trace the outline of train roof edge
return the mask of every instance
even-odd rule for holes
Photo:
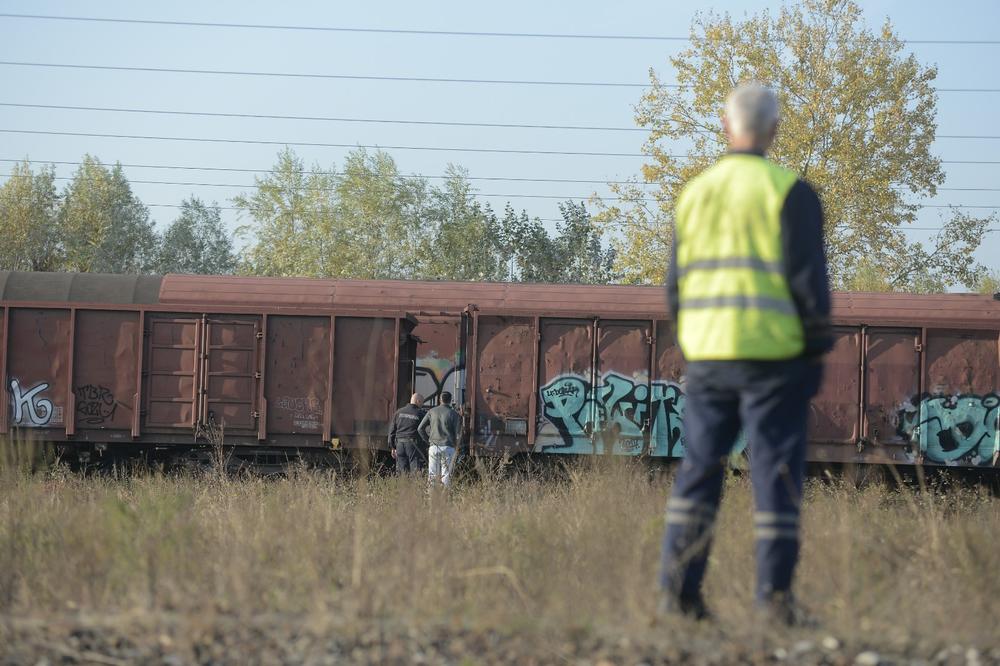
[[[483,312],[511,313],[520,312],[569,317],[587,315],[623,318],[663,318],[666,311],[666,292],[661,286],[470,282],[399,280],[350,280],[168,274],[164,276],[0,271],[0,302],[20,301],[239,307],[267,307],[279,302],[284,306],[316,308],[341,307],[355,309],[376,305],[425,314],[457,313],[474,304]],[[833,320],[840,322],[910,325],[987,324],[994,329],[1000,322],[1000,302],[989,296],[976,294],[917,294],[858,292],[835,292]]]

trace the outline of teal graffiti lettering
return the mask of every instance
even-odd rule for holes
[[[958,461],[966,461],[974,465],[988,465],[1000,450],[1000,436],[998,432],[998,418],[1000,414],[1000,396],[992,393],[984,395],[967,394],[951,396],[923,396],[905,404],[898,414],[898,430],[901,435],[908,438],[915,452],[933,462],[948,464]]]

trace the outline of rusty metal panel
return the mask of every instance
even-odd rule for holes
[[[681,383],[684,377],[686,364],[676,338],[676,328],[673,322],[659,319],[656,323],[655,357],[656,363],[656,375],[653,380]]]
[[[858,439],[860,396],[861,330],[857,328],[834,328],[834,348],[824,357],[823,380],[817,396],[812,400],[809,418],[809,437],[812,442],[854,444]]]
[[[539,361],[538,423],[535,448],[540,451],[558,453],[602,453],[600,443],[591,436],[596,425],[597,415],[591,389],[594,382],[594,322],[590,320],[572,320],[542,319]]]
[[[334,436],[366,435],[385,436],[395,408],[392,377],[397,370],[395,356],[398,343],[396,339],[396,320],[387,318],[337,317],[335,322],[334,373],[332,422]]]
[[[75,398],[75,423],[79,430],[93,429],[130,430],[137,407],[135,403],[137,369],[141,337],[137,312],[78,310],[76,314],[75,335],[75,353],[73,379],[73,391]]]
[[[198,382],[200,320],[192,318],[151,317],[149,321],[147,364],[148,377],[146,395],[147,404],[146,425],[150,427],[184,427],[191,428],[195,425]]]
[[[1000,429],[997,424],[1000,413],[998,339],[996,331],[957,331],[933,329],[926,331],[924,392],[903,405],[900,414],[900,431],[910,442],[910,453],[913,457],[944,464],[991,465],[1000,454]]]
[[[418,338],[415,374],[416,375],[415,390],[424,396],[426,405],[437,405],[441,391],[449,390],[457,399],[460,395],[460,382],[462,367],[459,345],[461,317],[421,317],[414,331],[414,335]]]
[[[9,312],[8,341],[9,349],[16,351],[7,356],[8,365],[6,380],[10,398],[11,417],[9,422],[12,427],[65,428],[68,417],[66,400],[70,389],[69,362],[71,342],[71,318],[69,309],[53,309],[11,308]]]
[[[933,395],[949,395],[968,394],[984,395],[996,392],[1000,386],[998,359],[998,331],[953,331],[932,329],[927,331],[926,347],[927,367],[924,385],[926,393]]]
[[[204,390],[205,394],[203,420],[207,423],[215,423],[227,429],[246,430],[256,430],[257,409],[256,411],[258,369],[257,365],[258,349],[257,333],[260,327],[259,320],[232,320],[210,319],[207,323],[206,333]]]
[[[477,383],[475,388],[476,418],[475,434],[486,447],[497,445],[499,436],[527,440],[528,421],[532,396],[532,376],[535,371],[531,363],[531,350],[535,340],[534,318],[524,317],[479,316],[476,339]]]
[[[677,457],[683,455],[684,450],[683,433],[683,409],[685,399],[683,389],[686,364],[676,338],[676,329],[673,322],[659,319],[656,323],[656,332],[654,356],[654,366],[655,374],[650,385],[650,454],[659,457]]]
[[[596,428],[603,450],[617,454],[639,455],[647,450],[650,421],[650,374],[652,347],[652,321],[615,321],[601,320],[598,325],[597,350],[599,382],[592,392],[596,410]]]
[[[309,433],[320,434],[322,430],[324,409],[328,387],[331,322],[329,317],[272,316],[267,321],[265,382],[266,410],[269,434]]]
[[[865,335],[865,379],[864,438],[878,444],[904,444],[909,441],[899,430],[899,407],[919,392],[920,374],[920,345],[921,335],[919,330],[868,328]]]

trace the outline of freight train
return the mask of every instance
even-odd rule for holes
[[[0,405],[0,436],[34,436],[86,457],[131,451],[178,457],[202,450],[218,436],[240,457],[320,455],[335,449],[386,449],[386,431],[394,410],[416,389],[433,405],[444,389],[453,393],[465,420],[465,446],[476,455],[514,453],[641,456],[664,459],[684,456],[684,364],[667,311],[662,287],[345,280],[176,275],[158,276],[0,272]],[[835,347],[826,359],[824,384],[811,406],[809,459],[816,462],[925,464],[993,468],[1000,462],[1000,302],[986,295],[834,294]],[[753,447],[741,437],[736,452]]]

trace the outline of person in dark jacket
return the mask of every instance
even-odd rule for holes
[[[441,392],[441,404],[428,411],[419,425],[418,431],[429,443],[428,455],[429,459],[428,474],[430,483],[439,482],[445,486],[449,486],[451,470],[454,464],[455,454],[461,431],[461,416],[451,407],[452,397],[451,392]]]
[[[397,411],[393,419],[388,436],[390,449],[396,461],[396,466],[398,474],[425,470],[427,458],[424,445],[419,434],[418,428],[426,412],[421,406],[424,400],[423,396],[417,392],[411,396],[410,403]]]
[[[689,182],[677,199],[672,259],[668,274],[668,299],[687,367],[684,419],[686,453],[678,471],[667,506],[661,570],[661,611],[702,619],[709,616],[701,592],[728,457],[741,429],[747,437],[755,504],[756,600],[761,616],[775,623],[793,625],[802,617],[790,594],[799,551],[799,513],[804,474],[809,400],[819,391],[822,355],[831,349],[830,302],[823,237],[823,215],[820,200],[812,188],[795,174],[768,161],[763,155],[776,137],[779,105],[773,91],[753,83],[734,89],[727,101],[723,122],[729,139],[729,153]]]

